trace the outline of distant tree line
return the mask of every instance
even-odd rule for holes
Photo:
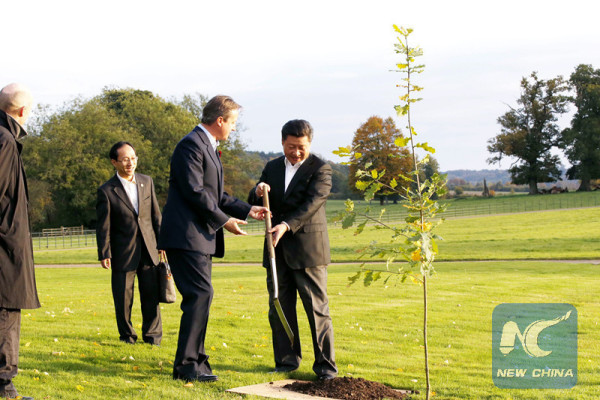
[[[546,80],[539,78],[536,72],[521,80],[521,94],[517,101],[517,105],[498,118],[502,132],[489,140],[488,150],[493,156],[488,159],[488,163],[499,163],[505,156],[515,160],[509,169],[513,183],[528,185],[530,194],[538,194],[538,183],[560,180],[561,172],[561,163],[555,150],[561,150],[572,165],[567,171],[567,179],[577,179],[581,182],[578,190],[585,191],[591,190],[593,180],[600,179],[600,71],[589,65],[580,64],[566,81],[561,76]],[[558,124],[558,117],[567,112],[569,105],[574,105],[576,109],[569,127],[561,129]]]
[[[24,144],[23,156],[28,178],[31,220],[34,231],[49,227],[68,226],[84,226],[92,229],[96,223],[95,205],[97,188],[115,173],[109,159],[109,148],[118,141],[127,140],[134,146],[139,157],[137,171],[152,176],[161,208],[166,202],[171,154],[177,142],[199,123],[203,108],[208,98],[202,94],[186,95],[179,99],[164,99],[148,91],[132,89],[106,88],[100,94],[90,99],[77,98],[55,109],[41,105],[31,118]],[[219,144],[225,173],[225,191],[244,200],[250,189],[255,185],[266,162],[283,154],[246,151],[246,146],[238,134],[245,129],[238,124],[238,132],[233,132],[228,141]],[[342,197],[349,193],[347,182],[347,166],[332,164],[334,170],[332,197]]]

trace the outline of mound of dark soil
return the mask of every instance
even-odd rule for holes
[[[346,400],[370,400],[393,399],[409,399],[408,395],[392,389],[380,383],[366,380],[361,378],[338,377],[328,380],[309,382],[296,382],[283,386],[287,389],[298,392],[315,396]]]

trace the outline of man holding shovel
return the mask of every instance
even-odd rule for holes
[[[267,269],[267,285],[270,299],[269,320],[272,332],[275,366],[275,372],[289,372],[298,369],[302,357],[296,312],[297,294],[301,299],[310,325],[315,359],[313,370],[320,379],[333,379],[337,374],[334,352],[332,323],[329,311],[327,292],[327,265],[330,261],[330,253],[325,206],[332,184],[332,168],[318,157],[310,154],[313,131],[311,125],[306,120],[291,120],[282,127],[282,142],[284,155],[267,163],[262,173],[259,183],[251,190],[248,200],[250,204],[263,204],[263,196],[268,196],[273,220],[270,232],[275,250],[274,261],[269,256],[269,242],[265,241],[263,264]],[[278,314],[276,306],[279,300],[284,318]],[[287,320],[291,329],[286,332]],[[270,268],[273,261],[277,268]],[[277,272],[274,280],[272,270]],[[278,283],[278,288],[273,287]]]

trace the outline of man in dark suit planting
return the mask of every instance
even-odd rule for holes
[[[239,225],[248,223],[244,220],[249,216],[256,219],[263,219],[265,208],[250,205],[227,194],[223,188],[223,169],[217,147],[219,141],[228,139],[229,135],[235,128],[240,106],[227,96],[214,96],[203,109],[201,123],[178,143],[172,155],[167,204],[164,209],[164,217],[159,238],[159,248],[166,250],[176,285],[182,296],[181,308],[183,312],[181,319],[177,350],[174,363],[173,378],[188,381],[210,382],[219,379],[213,374],[204,345],[213,290],[211,281],[212,257],[224,257],[224,241],[223,228],[237,235],[246,235]]]
[[[97,236],[98,256],[103,268],[111,270],[111,285],[120,340],[134,345],[138,337],[131,323],[131,315],[135,278],[137,274],[142,314],[142,337],[144,342],[156,345],[160,344],[162,336],[162,327],[159,303],[158,273],[156,267],[159,261],[159,253],[157,249],[157,238],[161,222],[161,215],[155,193],[152,178],[135,172],[138,158],[133,147],[130,143],[122,141],[114,144],[109,153],[111,161],[117,173],[97,190]]]
[[[311,125],[306,120],[291,120],[282,127],[283,156],[267,163],[257,185],[249,194],[249,204],[261,204],[264,193],[268,192],[273,220],[272,232],[279,286],[279,299],[284,313],[291,326],[295,340],[293,348],[274,307],[272,279],[266,243],[262,264],[267,268],[267,282],[270,298],[269,321],[271,325],[276,372],[289,372],[298,368],[302,357],[296,312],[296,303],[298,294],[304,306],[311,330],[315,360],[312,368],[320,379],[331,379],[337,375],[334,352],[332,323],[329,311],[327,291],[327,265],[330,261],[330,253],[325,206],[332,184],[332,168],[318,157],[310,154],[313,131]]]

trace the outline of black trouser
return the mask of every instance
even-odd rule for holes
[[[210,307],[214,293],[211,281],[212,263],[211,256],[199,252],[173,249],[166,249],[167,254],[175,283],[182,296],[181,309],[183,313],[181,317],[177,349],[174,362],[173,373],[174,378],[192,378],[199,374],[213,374],[204,346]]]
[[[17,397],[17,392],[11,380],[18,374],[18,365],[21,313],[21,309],[12,309],[0,308],[0,397]]]
[[[329,310],[327,292],[327,271],[326,266],[321,266],[297,270],[289,268],[281,254],[277,254],[276,260],[279,289],[279,299],[284,313],[289,323],[295,338],[294,347],[292,348],[288,337],[278,316],[272,300],[273,292],[271,269],[267,267],[267,284],[269,295],[269,321],[271,325],[275,363],[276,368],[293,369],[298,368],[302,357],[298,328],[296,309],[297,296],[299,295],[308,319],[311,331],[315,361],[313,365],[313,370],[318,376],[337,375],[337,368],[335,363],[333,329]]]
[[[120,340],[130,343],[135,343],[138,337],[131,323],[131,313],[133,304],[135,280],[137,274],[138,280],[142,317],[142,337],[144,342],[152,344],[159,345],[162,338],[162,326],[159,302],[159,294],[158,271],[148,256],[143,258],[137,269],[132,271],[112,271],[111,282],[117,324]]]

